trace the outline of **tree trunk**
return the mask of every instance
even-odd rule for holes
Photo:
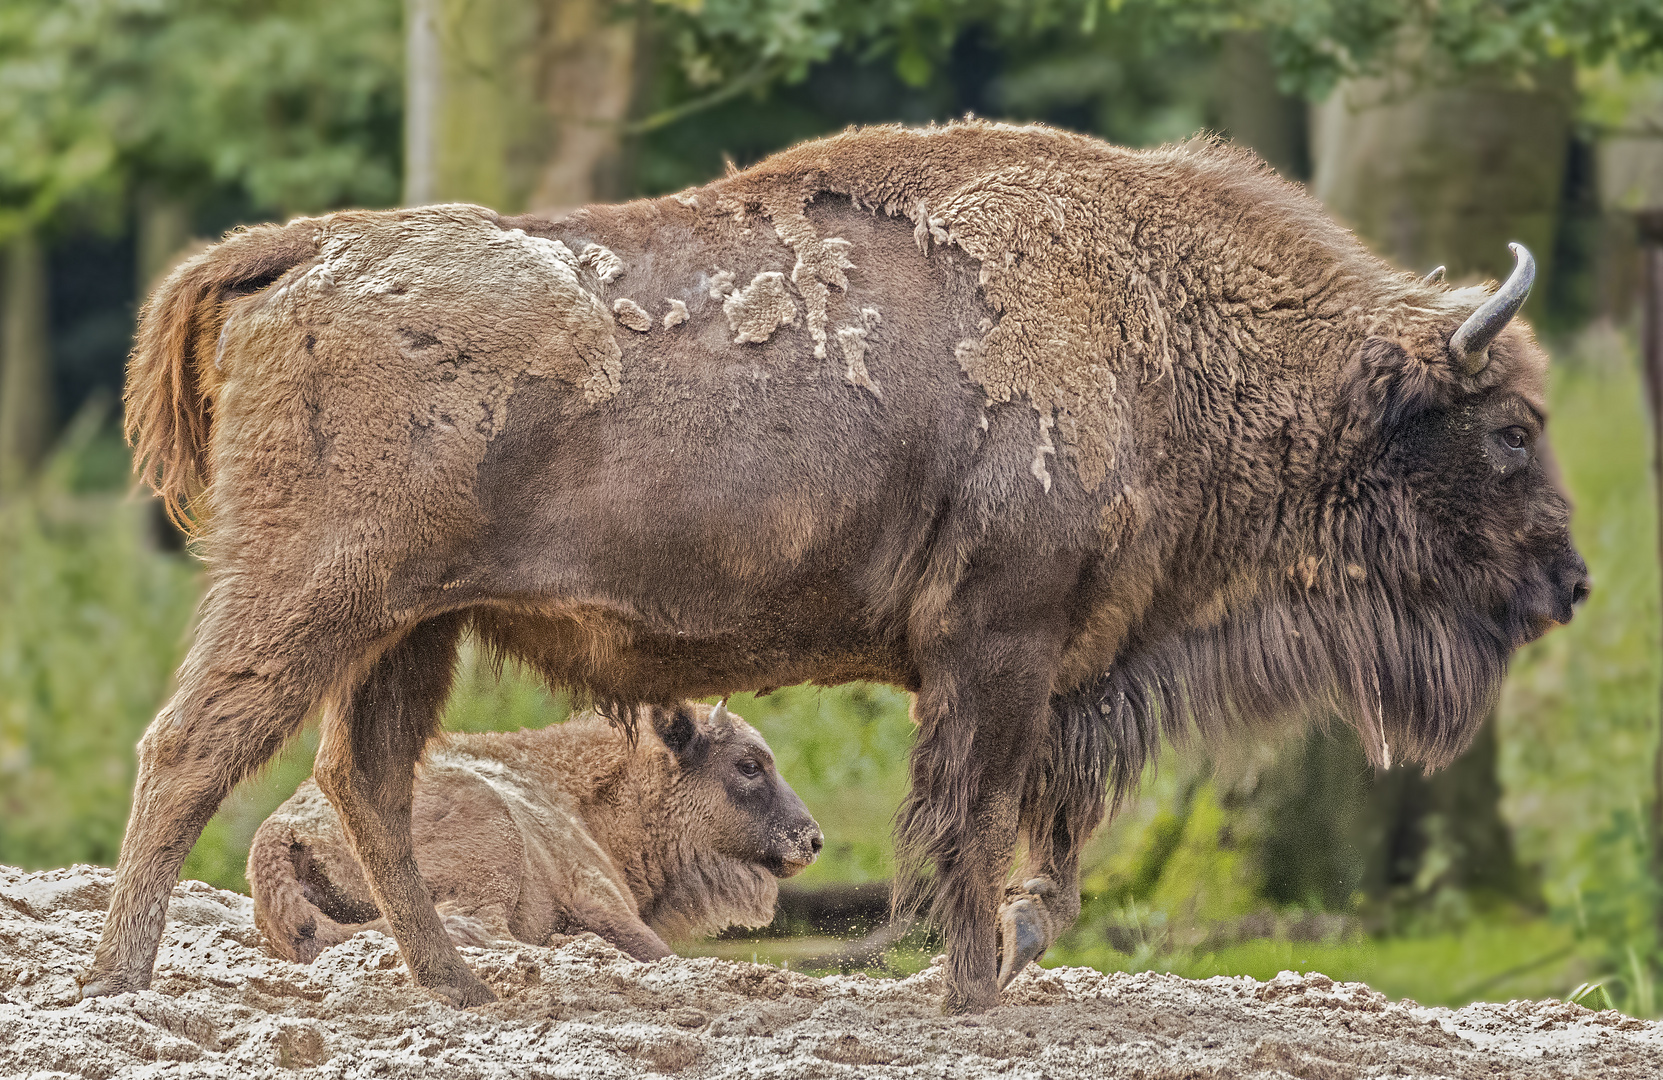
[[[0,494],[11,494],[23,485],[44,455],[51,432],[52,401],[47,324],[46,261],[37,237],[31,232],[18,233],[3,249],[4,262],[0,267]]]
[[[633,98],[635,38],[633,21],[615,18],[615,5],[604,0],[407,0],[407,50],[406,203],[465,200],[509,212],[561,213],[584,204],[622,195],[625,186],[620,167],[621,130]]]
[[[1653,447],[1653,472],[1659,521],[1658,538],[1660,563],[1663,563],[1663,210],[1653,210],[1639,215],[1638,222],[1643,263],[1642,334],[1641,361],[1652,427]],[[1654,753],[1651,822],[1654,876],[1663,884],[1663,723],[1659,723],[1659,743]],[[1663,904],[1655,915],[1663,934]]]
[[[1465,755],[1431,779],[1407,767],[1373,774],[1356,735],[1348,729],[1326,733],[1314,731],[1282,753],[1248,801],[1260,812],[1265,831],[1260,850],[1263,894],[1272,901],[1334,911],[1350,910],[1361,897],[1367,912],[1377,920],[1388,919],[1396,910],[1429,905],[1449,889],[1483,901],[1505,899],[1533,905],[1539,902],[1534,882],[1517,863],[1510,832],[1497,811],[1502,789],[1497,778],[1498,744],[1493,723],[1486,723]]]
[[[142,300],[181,259],[192,245],[190,206],[184,201],[170,197],[154,189],[140,190],[136,202],[136,279]]]
[[[1441,263],[1455,280],[1476,276],[1503,279],[1513,266],[1506,242],[1522,241],[1548,272],[1569,142],[1573,90],[1570,64],[1541,68],[1528,88],[1483,76],[1459,85],[1417,89],[1379,78],[1342,83],[1326,101],[1312,108],[1313,192],[1375,250],[1405,269],[1424,272]]]
[[[1213,96],[1213,115],[1218,128],[1233,141],[1253,149],[1284,177],[1302,181],[1309,175],[1308,110],[1300,98],[1284,93],[1277,87],[1276,72],[1261,33],[1235,32],[1226,35],[1220,46]]]

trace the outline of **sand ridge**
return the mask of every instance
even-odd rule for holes
[[[1652,1077],[1663,1075],[1663,1025],[1553,1001],[1473,1005],[1457,1011],[1392,1001],[1363,985],[1288,972],[1267,983],[1225,976],[1197,982],[1159,974],[1103,974],[1082,968],[1030,969],[1013,984],[1000,1007],[975,1017],[941,1016],[939,967],[899,981],[853,975],[817,978],[758,964],[679,958],[639,964],[592,935],[557,940],[548,949],[515,943],[462,951],[502,1000],[458,1012],[410,983],[392,940],[376,933],[358,935],[304,967],[279,960],[260,941],[249,898],[191,881],[176,886],[151,990],[79,1003],[75,976],[90,960],[114,877],[108,869],[84,866],[33,873],[0,866],[0,1076],[272,1078],[305,1077],[620,1077],[671,1074],[682,1077],[1235,1077],[1331,1080],[1379,1076]]]

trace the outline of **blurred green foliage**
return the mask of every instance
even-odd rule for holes
[[[49,465],[32,493],[0,505],[0,704],[0,861],[36,867],[79,861],[113,864],[130,804],[136,739],[166,694],[169,675],[182,652],[184,632],[197,597],[199,570],[185,559],[156,551],[149,541],[150,507],[110,493],[77,491],[78,467],[93,438],[87,415]]]
[[[137,186],[162,183],[175,200],[230,188],[264,212],[290,213],[348,204],[387,205],[397,200],[401,172],[402,76],[401,1],[395,0],[6,0],[0,4],[0,242],[17,229],[70,214],[83,224],[114,224],[127,209],[126,196]]]
[[[346,205],[389,205],[398,197],[402,146],[403,4],[398,0],[0,0],[0,244],[19,229],[51,221],[116,225],[135,190],[162,184],[173,198],[215,190],[268,215]],[[1020,56],[1046,56],[1049,62],[1013,72],[991,103],[996,109],[1034,115],[1037,101],[1112,101],[1112,115],[1087,126],[1111,137],[1143,112],[1142,87],[1186,76],[1170,62],[1233,31],[1263,31],[1285,89],[1320,98],[1339,78],[1403,64],[1407,54],[1435,74],[1481,66],[1523,72],[1550,58],[1654,67],[1663,57],[1663,7],[1650,0],[1465,0],[1430,5],[1384,0],[650,0],[617,0],[618,15],[649,18],[662,59],[635,133],[658,128],[712,104],[803,81],[814,67],[835,57],[884,58],[905,87],[925,88],[938,78],[968,32]],[[1194,129],[1180,122],[1160,138]]]

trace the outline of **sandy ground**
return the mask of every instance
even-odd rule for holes
[[[683,1077],[1266,1077],[1335,1080],[1376,1076],[1663,1077],[1663,1026],[1554,1001],[1475,1005],[1456,1011],[1388,1000],[1365,986],[1287,972],[1270,982],[1220,977],[1197,983],[1166,975],[1103,975],[1087,969],[1030,969],[1007,992],[1003,1006],[975,1018],[941,1016],[938,968],[899,981],[840,975],[819,979],[766,966],[703,958],[637,963],[588,934],[545,949],[520,945],[463,951],[503,1000],[478,1009],[458,1012],[410,984],[391,939],[366,933],[327,952],[310,968],[278,960],[262,946],[247,898],[191,881],[176,888],[152,990],[80,1003],[74,976],[90,959],[113,878],[108,869],[81,866],[32,874],[0,866],[0,1077],[623,1077],[667,1072]]]

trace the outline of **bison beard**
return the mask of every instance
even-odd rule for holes
[[[698,190],[542,222],[463,205],[341,214],[241,232],[178,269],[147,304],[127,381],[128,424],[139,466],[176,512],[192,511],[212,559],[200,626],[173,697],[143,738],[133,814],[87,995],[147,986],[170,887],[187,850],[222,797],[319,710],[323,729],[317,773],[416,980],[468,1005],[490,997],[448,941],[410,853],[411,776],[437,720],[462,632],[595,700],[629,706],[804,682],[889,681],[915,692],[911,791],[898,819],[904,901],[928,901],[948,940],[948,1008],[983,1008],[1078,915],[1078,852],[1106,808],[1132,788],[1158,744],[1291,718],[1352,723],[1376,764],[1448,761],[1488,710],[1512,648],[1567,618],[1587,587],[1542,431],[1545,357],[1514,317],[1534,275],[1527,252],[1500,290],[1456,289],[1391,270],[1248,154],[1200,142],[1136,153],[1049,129],[970,123],[923,130],[871,128],[800,146]]]

